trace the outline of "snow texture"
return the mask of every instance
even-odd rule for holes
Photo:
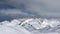
[[[7,21],[0,22],[0,33],[3,34],[59,34],[60,30],[60,21],[59,20],[49,19],[50,20],[46,19],[42,19],[38,18],[40,19],[35,18],[37,19],[16,19],[9,21],[11,22]]]

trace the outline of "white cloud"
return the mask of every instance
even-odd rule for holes
[[[17,9],[9,9],[5,10],[1,10],[1,13],[9,15],[9,14],[12,15],[20,14],[24,14],[21,10]]]
[[[30,16],[34,17],[35,15],[24,12],[19,9],[2,9],[1,11],[0,9],[0,13],[5,15],[9,15],[13,17],[15,16],[18,17],[22,16],[23,18],[23,16],[28,17],[28,16],[32,17]]]

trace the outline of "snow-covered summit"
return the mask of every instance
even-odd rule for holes
[[[60,22],[57,20],[49,19],[51,20],[45,19],[28,19],[24,21],[24,22],[23,21],[21,25],[26,24],[24,23],[28,24],[29,24],[38,29],[45,28],[46,26],[55,27],[58,25],[60,25]]]
[[[59,30],[60,26],[60,21],[59,20],[51,19],[44,19],[38,18],[40,19],[36,18],[37,19],[32,18],[30,19],[14,19],[9,22],[10,21],[6,21],[0,22],[1,27],[2,26],[6,26],[9,27],[16,28],[16,30],[20,31],[20,28],[22,28],[22,30],[25,29],[28,31],[32,31],[30,32],[35,31],[45,32],[46,30],[46,32],[50,31],[54,31],[57,30],[55,31]]]
[[[13,26],[18,25],[20,25],[18,24],[22,25],[26,23],[32,25],[34,27],[40,27],[37,29],[43,28],[49,25],[50,27],[54,27],[60,24],[60,21],[51,19],[50,20],[46,19],[39,19],[41,18],[37,19],[38,18],[34,19],[15,19],[10,21],[12,22],[6,21],[1,22],[3,26],[4,25],[8,25],[12,26],[15,25]]]

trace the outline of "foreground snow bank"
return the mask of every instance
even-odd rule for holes
[[[12,28],[4,26],[0,26],[0,34],[24,34],[21,30],[20,32]]]

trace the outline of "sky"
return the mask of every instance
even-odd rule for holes
[[[60,16],[60,0],[0,0],[0,21],[9,20],[19,18],[32,18],[33,16],[33,18],[37,17],[38,19],[38,17],[45,18],[60,18],[59,14]]]

